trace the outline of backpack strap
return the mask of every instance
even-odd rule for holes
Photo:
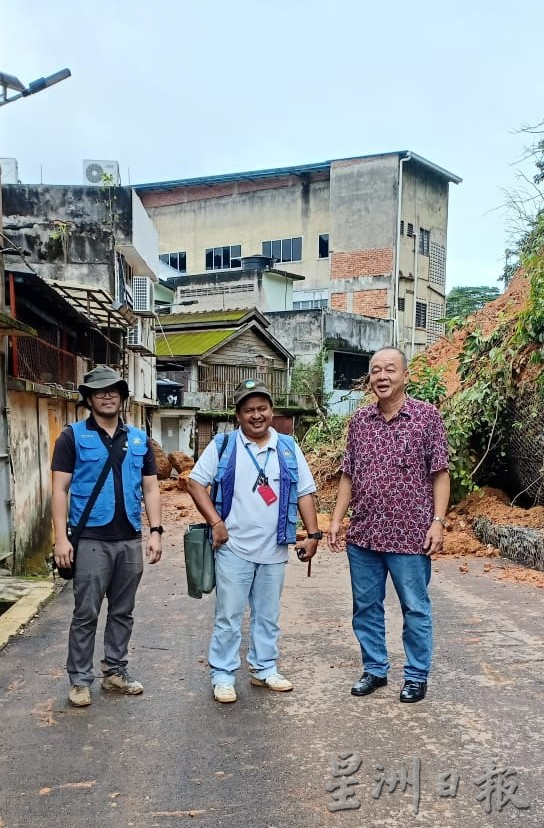
[[[216,442],[218,453],[218,460],[220,461],[228,443],[229,435],[227,432],[224,432],[222,441],[220,446],[218,443],[217,434],[214,438]],[[211,500],[214,505],[216,500],[218,487],[218,481],[214,481],[211,489],[210,496]]]

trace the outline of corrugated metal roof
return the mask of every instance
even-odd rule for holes
[[[159,315],[159,323],[165,327],[175,324],[192,323],[223,322],[238,321],[249,313],[249,309],[236,309],[238,310],[199,312],[190,312]]]
[[[161,335],[157,334],[156,345],[156,355],[159,357],[182,356],[200,356],[206,353],[210,350],[228,339],[240,329],[223,329],[219,330],[194,332],[184,332]]]
[[[232,181],[255,180],[288,175],[298,176],[321,171],[329,171],[333,163],[346,161],[367,160],[395,155],[401,158],[412,160],[451,182],[458,184],[463,180],[456,175],[410,151],[398,151],[336,159],[310,164],[288,167],[280,167],[262,170],[223,174],[192,178],[141,184],[133,186],[136,191],[169,190],[189,186],[211,186]]]

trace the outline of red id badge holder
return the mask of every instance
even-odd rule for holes
[[[267,505],[271,505],[273,503],[277,500],[277,496],[273,490],[268,483],[264,483],[257,487],[257,491]]]

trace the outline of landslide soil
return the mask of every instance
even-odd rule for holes
[[[448,526],[445,532],[443,553],[434,558],[448,557],[459,558],[459,568],[461,572],[468,572],[471,558],[489,558],[483,570],[492,577],[523,583],[544,589],[544,573],[511,564],[504,566],[504,561],[496,548],[482,544],[475,536],[472,530],[473,521],[480,516],[485,516],[495,523],[503,525],[513,525],[531,528],[544,528],[544,506],[525,509],[510,505],[507,496],[501,491],[490,488],[483,488],[452,508],[447,515]],[[160,481],[163,505],[163,523],[179,527],[202,520],[186,490],[186,476],[187,470],[176,479]],[[319,488],[319,503],[334,503],[339,479],[333,478]],[[318,513],[318,526],[326,533],[330,520],[330,511],[322,511]],[[327,553],[327,543],[324,539],[320,544],[320,554]]]

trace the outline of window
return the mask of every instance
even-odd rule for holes
[[[275,240],[262,242],[262,254],[268,258],[272,258],[279,262],[302,261],[302,237],[294,237],[285,239]]]
[[[349,390],[367,375],[369,370],[369,356],[362,354],[354,354],[342,352],[334,352],[334,376],[333,385],[335,389]]]
[[[400,235],[403,236],[404,234],[404,222],[405,221],[401,220],[400,225]]]
[[[430,246],[430,231],[420,227],[419,232],[419,253],[422,255],[429,256]]]
[[[186,251],[175,252],[162,254],[159,257],[161,261],[178,271],[185,273],[186,271]]]
[[[444,286],[446,281],[446,250],[445,246],[430,242],[429,281],[437,285]]]
[[[206,249],[205,258],[205,266],[207,271],[212,270],[220,270],[237,268],[241,268],[241,245],[228,246],[209,248]]]
[[[324,308],[328,307],[328,299],[314,299],[297,301],[293,301],[293,310],[298,310],[317,309]]]
[[[428,311],[428,324],[426,341],[428,345],[432,344],[445,334],[445,326],[444,321],[440,322],[437,320],[443,320],[445,315],[445,307],[444,303],[438,302],[429,302]]]
[[[318,255],[319,259],[329,258],[329,234],[320,234],[318,240]]]
[[[413,225],[412,223],[408,223],[407,225],[407,229],[406,233],[407,237],[413,238],[414,233],[413,229]]]
[[[426,328],[427,312],[427,306],[425,302],[416,301],[416,316],[415,323],[416,327],[421,328]]]
[[[398,300],[398,310],[401,311],[405,311],[405,297],[400,297],[399,295]]]

